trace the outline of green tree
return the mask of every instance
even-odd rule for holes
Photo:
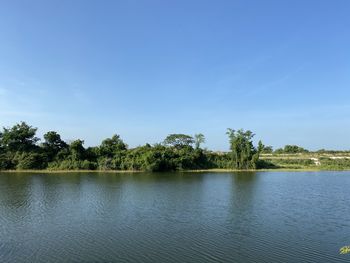
[[[270,154],[273,153],[273,147],[271,146],[264,146],[263,151],[262,149],[262,153],[266,154]]]
[[[34,149],[32,148],[36,148],[36,143],[40,140],[35,135],[37,130],[38,129],[28,125],[24,122],[20,122],[22,123],[17,124],[10,128],[3,128],[3,132],[0,135],[0,141],[1,147],[8,151],[14,151],[12,152],[21,151],[29,151]]]
[[[16,164],[17,162],[16,169],[22,170],[25,169],[41,169],[46,168],[47,164],[46,160],[44,155],[34,152],[24,152],[16,154],[15,159],[14,157]]]
[[[165,138],[164,143],[166,145],[172,146],[176,148],[180,148],[186,146],[190,146],[194,143],[194,139],[191,136],[183,134],[170,134]]]
[[[108,139],[103,140],[99,148],[101,156],[112,157],[118,153],[118,152],[123,151],[127,149],[127,146],[120,137],[119,135],[114,135],[110,138],[106,138]]]
[[[44,143],[43,141],[42,147],[45,153],[48,157],[48,161],[52,161],[57,154],[63,149],[68,148],[68,145],[63,141],[58,133],[54,131],[50,131],[43,135],[44,139]]]
[[[232,165],[234,169],[255,169],[259,158],[259,153],[253,144],[252,139],[255,135],[249,130],[245,131],[241,129],[237,131],[229,128],[227,131],[227,135],[229,136],[230,145],[232,161]]]
[[[275,151],[275,153],[280,154],[284,153],[288,154],[303,153],[309,152],[309,151],[299,146],[295,145],[285,145],[284,148],[280,148]]]
[[[287,153],[304,153],[309,151],[305,149],[296,145],[286,145],[284,148],[284,152]]]
[[[0,170],[6,170],[15,169],[16,167],[16,162],[14,160],[14,155],[9,152],[5,152],[0,154]]]
[[[204,143],[205,143],[205,136],[203,134],[199,133],[200,134],[195,134],[194,136],[195,144],[195,148],[198,149],[199,149],[201,144]]]
[[[273,150],[272,146],[266,146],[262,143],[261,139],[258,143],[258,149],[257,149],[260,155],[260,153],[262,153],[266,154],[274,152],[273,151]]]
[[[71,158],[76,161],[80,160],[84,160],[85,156],[85,150],[84,145],[83,147],[84,141],[79,139],[74,141],[69,145],[70,154]]]
[[[258,143],[258,147],[257,151],[260,153],[262,153],[265,147],[265,146],[260,139]]]

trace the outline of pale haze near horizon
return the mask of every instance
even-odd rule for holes
[[[155,1],[1,1],[0,20],[0,125],[8,127],[22,120],[37,128],[39,137],[48,130],[58,131],[65,140],[84,139],[86,146],[97,145],[105,138],[118,133],[130,147],[146,144],[160,142],[170,133],[205,134],[207,142],[204,147],[215,150],[228,150],[228,140],[225,133],[227,128],[252,130],[265,144],[277,148],[287,144],[296,144],[312,150],[323,148],[350,150],[350,141],[347,136],[350,132],[350,33],[349,1]]]

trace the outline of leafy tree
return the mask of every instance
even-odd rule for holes
[[[275,150],[274,153],[277,154],[283,154],[284,152],[283,148],[279,148]]]
[[[14,154],[13,154],[9,152],[5,152],[0,154],[0,170],[9,170],[14,169],[16,168],[16,164],[14,160],[13,161]]]
[[[163,171],[176,170],[176,166],[174,161],[174,157],[176,154],[168,148],[158,144],[153,147],[149,148],[145,153],[145,157],[143,167],[144,170],[151,171]]]
[[[85,150],[84,145],[83,147],[84,141],[79,139],[74,141],[69,145],[70,155],[73,161],[74,160],[84,160],[85,154]]]
[[[200,134],[195,134],[194,136],[195,144],[195,148],[198,149],[199,149],[201,144],[204,143],[205,143],[205,138],[203,134],[199,133]]]
[[[43,146],[46,147],[51,148],[57,152],[62,149],[67,147],[67,144],[62,140],[60,135],[56,132],[54,131],[50,131],[43,135],[44,139],[44,141]]]
[[[309,152],[309,151],[299,146],[295,145],[285,145],[283,149],[281,148],[278,149],[274,152],[278,154],[284,153],[288,154],[303,153]]]
[[[100,156],[99,151],[99,147],[88,147],[85,151],[85,158],[89,161],[93,162],[97,162],[97,161]]]
[[[64,141],[63,141],[58,133],[54,131],[50,131],[45,134],[44,135],[44,142],[42,145],[42,147],[47,156],[49,161],[52,161],[57,154],[62,150],[69,147],[68,146]]]
[[[273,150],[272,146],[266,146],[262,143],[261,139],[258,143],[258,151],[259,153],[263,153],[267,154],[268,153],[272,153],[273,151]]]
[[[296,145],[286,145],[284,148],[284,152],[287,153],[304,153],[309,151],[305,149]]]
[[[36,131],[38,129],[28,125],[24,122],[20,122],[22,123],[17,124],[10,128],[3,128],[3,132],[0,135],[0,141],[1,147],[6,150],[15,152],[16,151],[27,151],[32,150],[36,147],[35,143],[39,141],[39,138],[35,137]]]
[[[232,161],[232,165],[234,169],[255,169],[257,162],[259,158],[259,153],[253,145],[252,139],[255,135],[249,130],[245,131],[242,129],[236,131],[232,129],[228,129],[227,134],[229,137],[231,153]]]
[[[269,154],[273,153],[273,147],[271,146],[264,146],[264,147],[261,153]]]
[[[99,148],[101,156],[112,157],[119,152],[127,149],[127,146],[120,137],[119,135],[114,135],[110,138],[106,138],[108,139],[103,140]]]
[[[262,153],[265,147],[265,146],[260,139],[258,143],[258,147],[257,151],[260,153]]]
[[[172,146],[176,148],[180,148],[186,146],[190,146],[194,143],[194,139],[191,136],[183,134],[170,134],[165,138],[164,143],[166,145]]]
[[[122,162],[125,154],[126,149],[127,151],[127,146],[120,137],[119,135],[114,135],[110,138],[108,138],[102,141],[101,145],[98,148],[98,167],[103,170],[117,170],[121,169]]]

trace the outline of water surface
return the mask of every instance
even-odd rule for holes
[[[0,262],[270,262],[350,262],[350,254],[340,256],[339,249],[350,244],[350,172],[261,172],[257,173],[156,173],[117,174],[89,173],[46,174],[0,173]]]

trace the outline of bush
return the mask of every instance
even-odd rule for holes
[[[307,167],[311,167],[315,166],[315,162],[310,159],[285,159],[279,158],[281,159],[269,159],[259,160],[259,162],[263,161],[266,163],[262,165],[271,165],[275,167],[271,167],[272,168],[288,168],[295,169]],[[270,168],[270,167],[261,167],[264,168]]]
[[[97,164],[93,162],[87,160],[79,161],[69,159],[67,160],[59,161],[55,161],[48,164],[48,168],[52,170],[93,170],[97,168]]]
[[[350,169],[350,160],[348,159],[336,159],[324,158],[320,158],[321,166],[322,169],[339,170]]]
[[[24,169],[42,169],[47,167],[47,164],[45,156],[41,154],[37,153],[28,153],[24,152],[26,153],[16,154],[15,158],[17,162],[16,168],[21,170]]]
[[[0,154],[0,170],[9,170],[14,169],[16,168],[16,164],[13,159],[13,155],[9,153],[4,153]]]

